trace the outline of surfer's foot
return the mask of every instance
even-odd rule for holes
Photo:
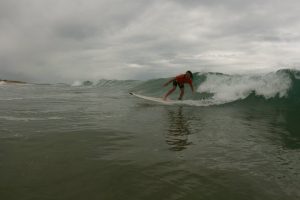
[[[165,101],[167,101],[167,96],[165,94],[163,97],[164,102]]]
[[[178,100],[182,100],[182,97],[179,97]]]

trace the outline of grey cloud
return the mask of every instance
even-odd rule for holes
[[[271,69],[279,63],[299,63],[300,44],[299,2],[295,0],[289,0],[280,2],[255,0],[249,2],[234,0],[221,1],[213,0],[175,0],[163,1],[129,0],[125,3],[121,0],[63,0],[59,1],[43,0],[38,1],[34,0],[23,1],[11,0],[1,0],[0,5],[0,73],[2,78],[8,77],[30,81],[53,82],[69,82],[75,80],[110,78],[116,79],[165,77],[185,70],[186,67],[194,71],[211,70],[225,72],[260,67]]]
[[[57,26],[55,31],[58,37],[74,39],[75,40],[82,40],[96,35],[98,31],[97,30],[95,27],[85,24],[81,23],[76,23],[72,22],[70,23],[66,22],[68,23],[61,23]]]

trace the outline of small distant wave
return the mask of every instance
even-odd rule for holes
[[[99,80],[96,85],[99,87],[119,87],[130,88],[140,83],[140,81],[136,80]]]
[[[0,87],[1,85],[5,85],[8,84],[4,81],[0,81]]]
[[[76,87],[83,87],[87,86],[100,87],[130,87],[141,81],[133,80],[112,80],[100,79],[102,80],[94,81],[88,81],[90,80],[84,81],[74,81],[71,85],[71,86]]]
[[[70,85],[75,87],[82,86],[82,82],[80,81],[75,81]]]
[[[0,98],[0,101],[9,101],[18,100],[22,100],[25,98]]]
[[[25,85],[30,84],[25,82],[20,81],[8,80],[0,80],[0,85]]]
[[[30,117],[23,117],[7,116],[0,116],[0,119],[10,121],[26,121],[24,122],[31,121],[35,121],[50,120],[59,120],[63,119],[62,117],[54,116],[44,118]]]

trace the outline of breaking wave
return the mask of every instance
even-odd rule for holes
[[[287,101],[299,104],[300,100],[300,71],[296,70],[285,69],[263,74],[240,74],[232,75],[220,73],[194,73],[194,85],[196,92],[194,95],[191,94],[189,86],[186,85],[185,94],[183,104],[195,105],[202,106],[223,104],[227,103],[244,101],[250,98],[258,99],[262,99],[266,101]],[[168,90],[171,86],[171,84],[167,87],[163,87],[163,84],[170,79],[168,78],[162,78],[145,81],[127,80],[107,80],[75,82],[71,85],[78,87],[92,87],[107,88],[123,90],[127,92],[133,92],[147,96],[158,97],[162,97]],[[175,91],[170,97],[172,99],[176,99],[179,94],[179,91]]]
[[[212,94],[211,98],[219,102],[225,103],[234,101],[239,100],[246,99],[249,95],[254,94],[257,96],[261,96],[267,99],[276,98],[274,97],[283,98],[287,98],[290,89],[291,89],[293,81],[288,73],[282,72],[276,72],[263,75],[235,75],[213,74],[206,74],[206,78],[204,82],[199,86],[197,91],[201,93],[204,92]]]

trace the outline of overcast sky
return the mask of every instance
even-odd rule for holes
[[[203,72],[208,71],[231,73],[254,71],[270,71],[282,68],[293,68],[300,69],[300,0],[294,0],[157,0],[0,0],[0,79],[13,79],[34,82],[72,82],[76,80],[117,79],[148,79],[162,77],[169,77],[188,70]]]

